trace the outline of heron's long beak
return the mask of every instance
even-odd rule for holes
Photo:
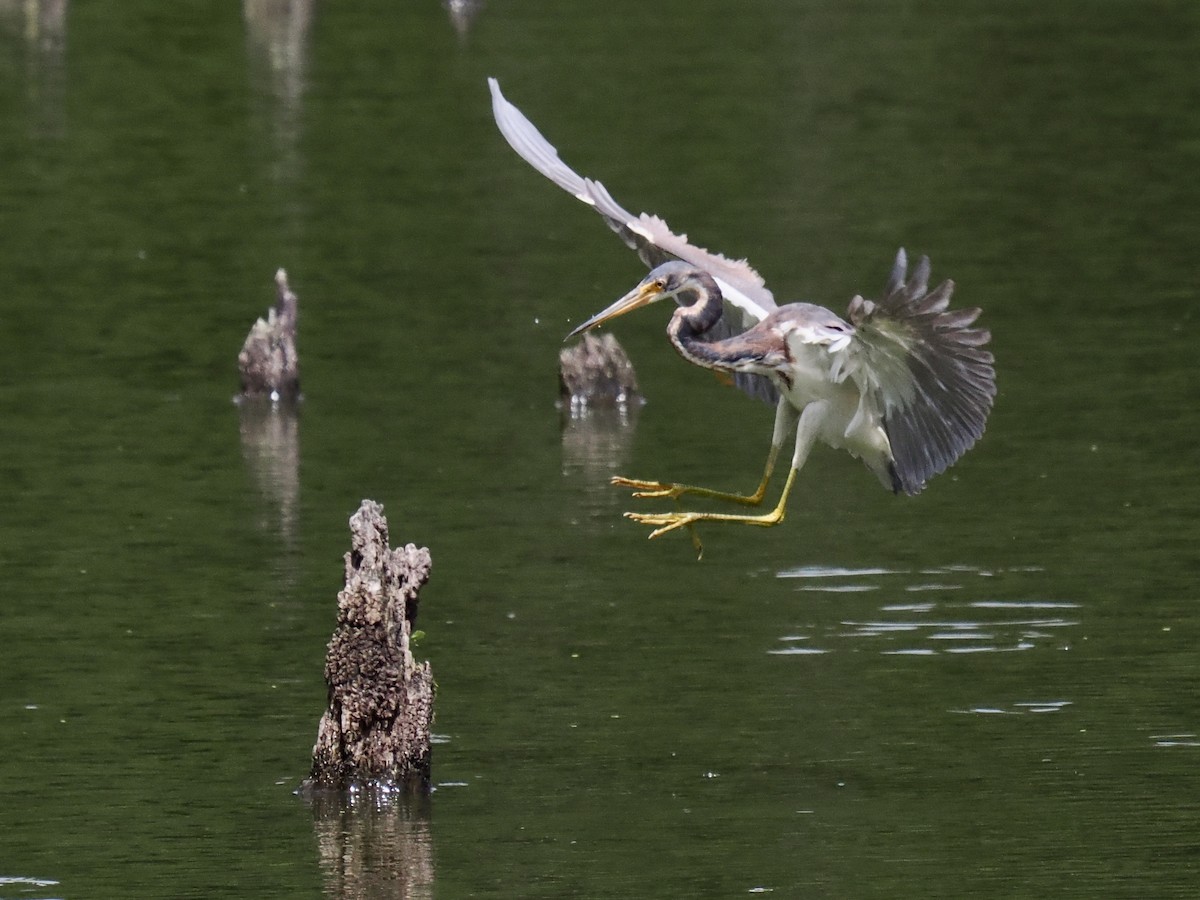
[[[647,284],[640,284],[627,294],[607,308],[587,320],[568,334],[566,339],[576,336],[604,322],[644,306],[658,299],[663,294],[660,286],[652,282]]]

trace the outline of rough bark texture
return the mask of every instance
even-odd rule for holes
[[[387,524],[381,505],[366,499],[350,520],[352,549],[345,557],[345,586],[338,596],[338,625],[328,647],[325,670],[330,705],[321,720],[313,753],[310,785],[342,788],[359,783],[380,783],[427,789],[430,776],[434,683],[429,662],[417,664],[410,650],[411,628],[417,614],[419,591],[429,578],[431,563],[429,550],[411,545],[389,550]]]
[[[641,403],[641,398],[633,366],[623,349],[611,333],[606,333],[599,339],[588,332],[578,344],[560,350],[560,396],[573,412],[596,406],[609,407]]]
[[[275,400],[292,400],[300,395],[299,366],[296,341],[298,317],[298,298],[289,288],[286,272],[280,268],[276,273],[277,303],[269,309],[267,319],[258,319],[250,330],[238,358],[242,396],[249,397],[265,396]]]

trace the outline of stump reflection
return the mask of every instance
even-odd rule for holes
[[[414,900],[433,897],[434,865],[429,796],[406,795],[383,787],[368,785],[345,791],[315,788],[304,792],[312,810],[319,860],[327,896],[357,900],[384,898]]]

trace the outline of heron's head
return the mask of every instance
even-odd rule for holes
[[[610,306],[581,324],[568,335],[568,339],[611,319],[663,299],[670,298],[674,299],[687,292],[707,291],[707,285],[702,283],[702,279],[712,280],[706,274],[692,265],[679,261],[670,261],[657,266],[631,291]]]

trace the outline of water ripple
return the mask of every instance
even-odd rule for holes
[[[60,884],[56,880],[23,876],[0,876],[0,885],[28,885],[40,887],[54,886]]]
[[[840,578],[870,576],[900,574],[908,574],[902,570],[892,570],[881,568],[852,568],[821,566],[802,566],[794,568],[783,570],[776,574],[778,578]]]
[[[958,714],[991,715],[1008,715],[1043,714],[1059,712],[1072,705],[1072,701],[1062,700],[1054,700],[1052,701],[1022,701],[1014,703],[1007,707],[992,705],[972,707],[968,709],[954,709],[949,711]]]
[[[1200,747],[1200,738],[1194,733],[1183,733],[1179,734],[1152,735],[1150,739],[1154,741],[1154,747]]]
[[[863,616],[805,625],[778,639],[783,646],[766,651],[774,655],[819,655],[837,650],[840,643],[859,650],[864,644],[884,655],[921,656],[1028,651],[1051,643],[1062,648],[1064,632],[1079,625],[1078,619],[1067,612],[1081,609],[1080,603],[1057,599],[1002,599],[994,597],[995,575],[1021,576],[1042,571],[1034,567],[991,569],[962,565],[910,571],[873,567],[804,566],[780,571],[777,577],[801,580],[796,590],[853,595],[880,592],[882,601]],[[930,580],[930,576],[952,574],[965,581],[950,583]],[[846,598],[847,610],[864,611],[863,601]],[[903,601],[898,596],[915,592],[923,594],[920,602]]]
[[[34,893],[33,888],[45,888],[57,886],[59,882],[53,879],[23,876],[0,876],[0,888],[12,887],[18,888],[20,896],[32,898],[45,896],[38,893]],[[44,900],[57,900],[57,898],[48,898]],[[9,892],[5,891],[6,897]]]

